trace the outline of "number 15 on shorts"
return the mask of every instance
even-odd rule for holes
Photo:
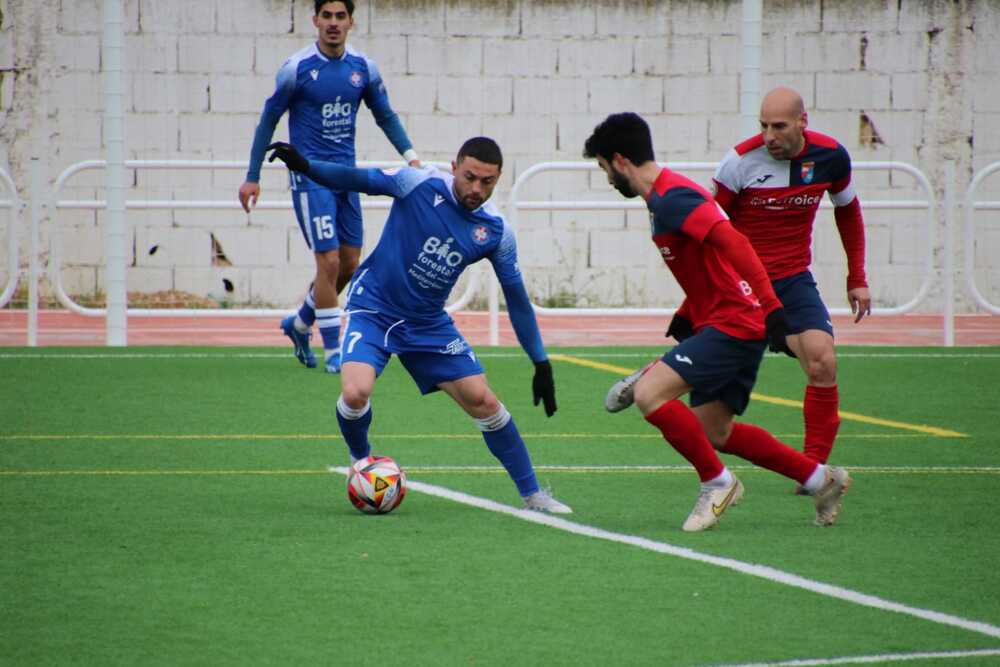
[[[329,239],[333,238],[335,233],[331,215],[325,215],[321,216],[313,216],[313,223],[316,230],[317,238],[322,239]]]

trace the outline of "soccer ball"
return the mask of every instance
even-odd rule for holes
[[[369,514],[384,514],[392,511],[402,502],[406,491],[406,475],[392,458],[385,456],[369,456],[354,463],[348,476],[347,491],[349,500],[359,511]]]

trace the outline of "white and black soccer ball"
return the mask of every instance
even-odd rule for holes
[[[354,463],[348,476],[347,491],[349,500],[359,511],[369,514],[386,514],[400,505],[406,493],[406,477],[404,472],[392,458],[385,456],[369,456]]]

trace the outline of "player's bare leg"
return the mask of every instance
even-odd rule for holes
[[[353,246],[342,245],[339,250],[339,270],[336,285],[336,289],[339,296],[343,291],[353,277],[360,262],[361,248]]]
[[[485,441],[492,454],[501,462],[516,485],[527,509],[558,514],[568,514],[572,512],[570,507],[554,499],[548,491],[540,489],[529,454],[510,413],[488,386],[485,375],[479,374],[440,383],[439,388],[450,396],[471,417],[482,432]]]
[[[343,365],[341,376],[342,391],[337,401],[336,410],[339,426],[350,451],[352,463],[371,454],[371,447],[367,437],[372,418],[372,412],[370,399],[376,380],[375,368],[367,364],[358,362],[349,362]]]
[[[721,462],[696,414],[684,402],[677,400],[692,389],[676,371],[659,360],[643,373],[634,387],[634,401],[647,421],[660,430],[664,438],[671,446],[694,466],[701,482],[700,492],[693,509],[683,524],[683,530],[690,532],[702,531],[714,526],[728,507],[737,504],[743,495],[743,485]]]
[[[805,430],[804,453],[810,458],[822,464],[828,460],[840,425],[837,380],[837,364],[833,337],[824,330],[807,330],[788,337],[788,345],[796,355],[808,381],[805,391],[803,413]]]

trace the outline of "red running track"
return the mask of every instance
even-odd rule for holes
[[[200,346],[281,346],[287,344],[274,317],[129,317],[127,337],[129,346],[185,345]],[[539,323],[547,346],[643,345],[660,346],[666,343],[663,334],[669,318],[645,316],[597,317],[539,316]],[[937,346],[944,344],[943,318],[938,315],[875,316],[856,324],[847,316],[833,318],[838,345]],[[44,310],[39,313],[38,346],[103,346],[105,342],[105,323],[103,318],[84,316],[61,310]],[[1000,345],[1000,316],[982,315],[960,315],[955,317],[955,344],[961,346]],[[0,346],[27,346],[27,311],[0,310]],[[463,312],[455,315],[457,325],[473,346],[488,345],[488,313]],[[500,345],[517,345],[516,339],[505,314],[500,315]]]

